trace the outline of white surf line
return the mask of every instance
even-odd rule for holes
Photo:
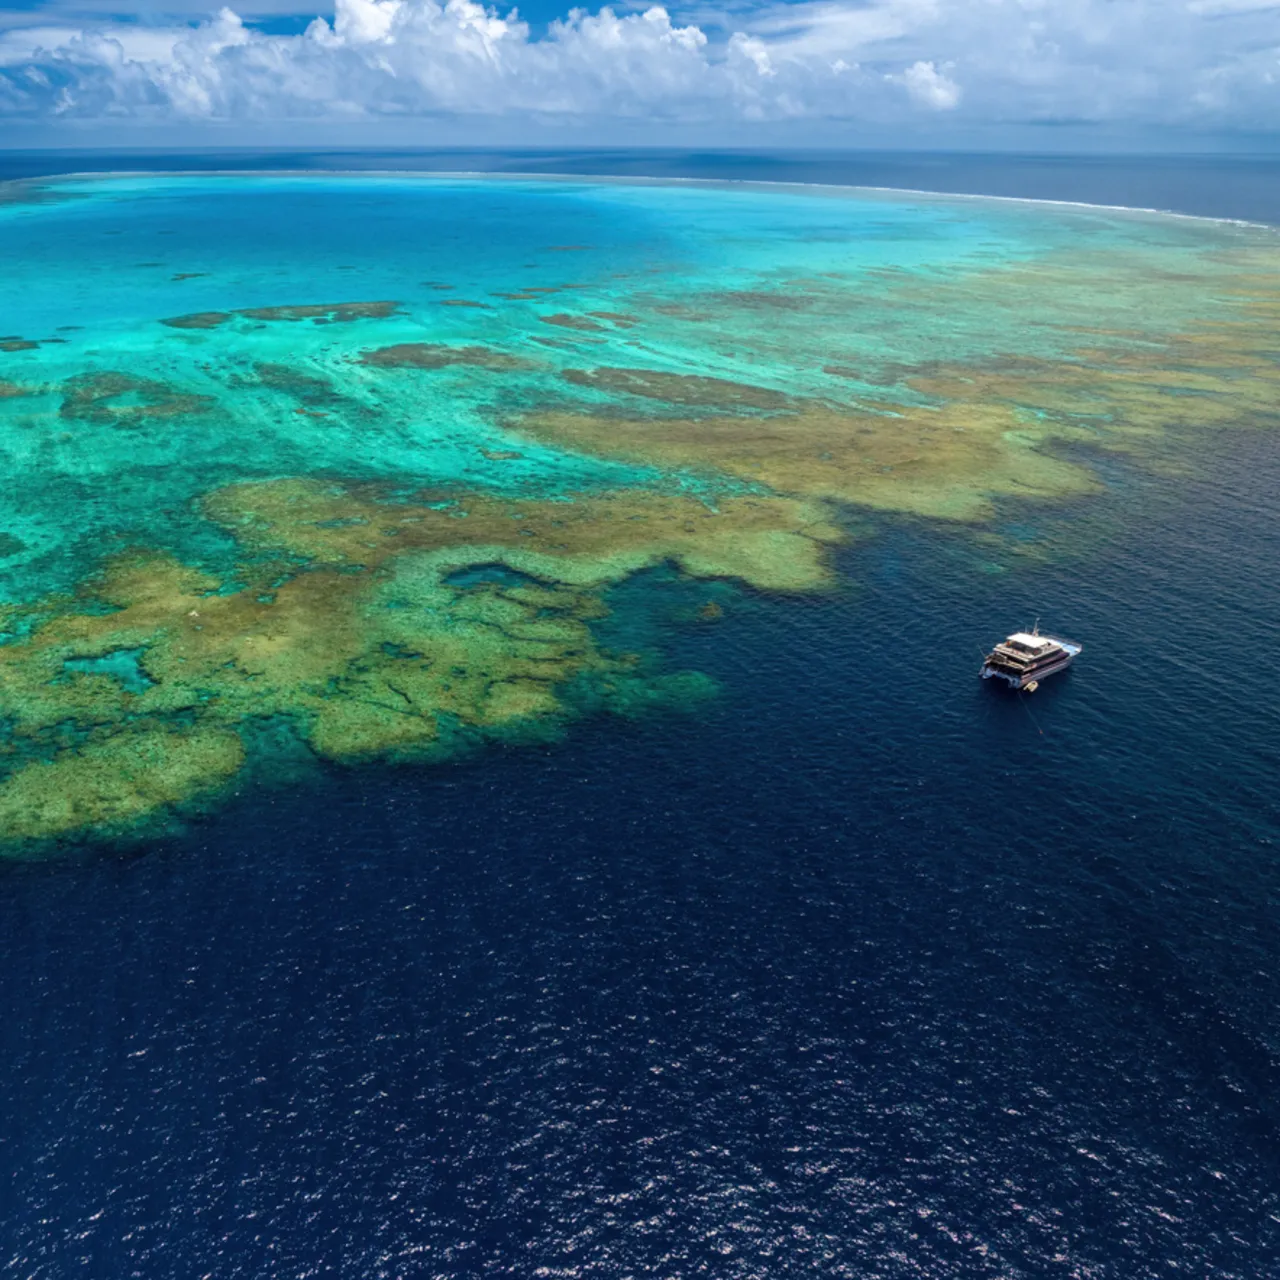
[[[1277,224],[1221,216],[1192,214],[1157,207],[1117,205],[1036,197],[985,194],[978,192],[953,192],[874,185],[784,181],[763,179],[728,179],[664,176],[521,172],[516,171],[436,170],[274,170],[270,171],[204,171],[251,176],[256,172],[278,176],[320,176],[357,177],[362,176],[484,179],[489,180],[515,179],[528,181],[581,182],[585,184],[654,186],[737,187],[756,187],[923,196],[943,200],[987,201],[1135,214],[1270,230],[1280,229]]]

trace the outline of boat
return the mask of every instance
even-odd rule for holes
[[[1082,643],[1058,637],[1040,634],[1038,621],[1031,631],[1019,631],[1011,634],[985,657],[980,674],[982,678],[1003,680],[1016,690],[1034,692],[1042,680],[1067,668],[1083,649]]]

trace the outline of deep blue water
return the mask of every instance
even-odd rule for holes
[[[693,621],[707,584],[671,591],[671,616],[652,630],[669,663],[712,672],[725,691],[684,718],[585,722],[557,746],[489,753],[437,770],[332,771],[241,799],[157,847],[0,868],[0,1274],[17,1276],[666,1277],[1266,1277],[1280,1273],[1280,716],[1271,669],[1280,639],[1280,449],[1270,433],[1204,436],[1197,479],[1141,480],[1118,469],[1081,556],[990,574],[981,548],[907,521],[843,553],[847,592],[801,603],[732,593],[719,623]],[[975,680],[981,646],[1036,612],[1088,643],[1080,663],[1028,702],[1002,696]],[[1059,546],[1081,509],[1009,511],[1010,528],[1048,529]],[[893,659],[905,635],[934,636],[930,665],[904,681]]]

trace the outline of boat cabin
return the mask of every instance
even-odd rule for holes
[[[1020,658],[1034,658],[1042,656],[1052,648],[1061,647],[1056,640],[1033,633],[1019,632],[1012,634],[1003,642],[995,647],[997,652],[1003,651]]]

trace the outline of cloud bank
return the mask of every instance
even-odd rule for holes
[[[339,0],[331,17],[317,17],[300,35],[265,35],[228,8],[196,24],[64,20],[53,10],[0,32],[0,120],[341,121],[429,117],[662,122],[899,121],[955,119],[977,122],[1115,122],[1272,131],[1280,104],[1280,1],[1256,0],[837,0],[690,10],[680,19],[658,5],[641,11],[575,9],[537,34],[517,14],[463,0]]]

